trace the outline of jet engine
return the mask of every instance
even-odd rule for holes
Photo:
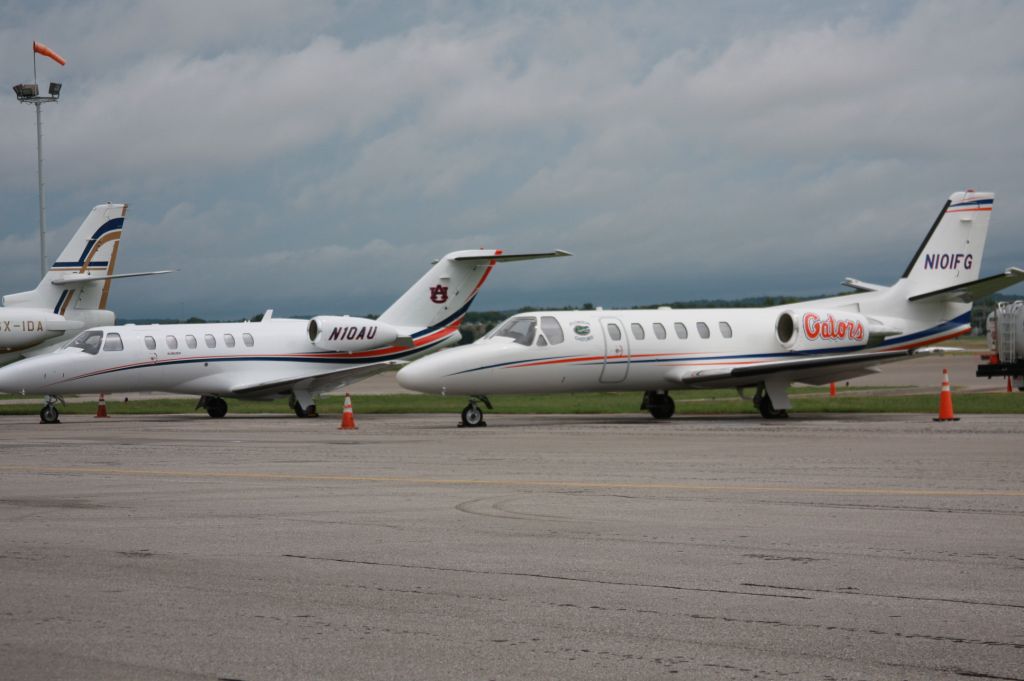
[[[0,316],[0,352],[15,351],[34,346],[46,340],[57,337],[70,327],[66,319],[60,315],[46,312],[36,309],[20,309],[16,307],[2,309]]]
[[[872,325],[866,316],[854,312],[830,310],[799,309],[783,311],[777,319],[775,327],[776,339],[785,350],[799,351],[821,349],[861,347],[869,344],[873,333]],[[886,330],[879,326],[880,337],[886,336]]]
[[[399,342],[400,338],[398,330],[393,327],[371,319],[346,316],[339,317],[331,316],[318,316],[310,320],[308,327],[308,336],[313,345],[322,350],[341,352],[356,352],[391,346]]]

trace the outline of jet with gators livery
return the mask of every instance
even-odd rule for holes
[[[114,273],[127,205],[107,203],[94,207],[34,290],[4,296],[0,310],[0,366],[28,356],[52,350],[52,346],[66,341],[86,328],[115,323],[115,314],[106,308],[111,281],[115,279],[168,273],[173,270],[124,274]]]
[[[1012,267],[1001,274],[978,279],[993,202],[993,194],[969,190],[951,195],[900,279],[889,287],[848,279],[842,283],[858,291],[854,294],[759,309],[679,309],[555,311],[514,315],[474,344],[446,350],[419,360],[400,370],[396,379],[405,388],[430,393],[465,395],[471,398],[461,417],[465,426],[485,425],[478,401],[490,407],[489,394],[643,390],[641,406],[659,420],[672,417],[675,407],[669,392],[674,389],[719,388],[753,389],[752,401],[765,418],[785,417],[790,406],[787,390],[792,383],[821,385],[878,372],[878,365],[923,353],[922,347],[969,333],[973,301],[1024,280],[1024,270]]]
[[[27,359],[0,370],[0,392],[46,394],[46,404],[39,415],[45,424],[59,421],[55,404],[65,394],[155,391],[200,395],[199,405],[213,418],[223,417],[228,410],[224,397],[267,399],[288,394],[296,416],[314,416],[316,395],[361,380],[414,357],[459,341],[461,321],[496,262],[570,255],[564,251],[524,254],[504,254],[499,250],[468,250],[448,253],[377,319],[342,316],[319,316],[309,320],[274,318],[270,310],[260,322],[106,326],[84,331],[59,351]]]

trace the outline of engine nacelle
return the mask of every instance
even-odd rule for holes
[[[869,342],[871,333],[869,320],[864,316],[855,312],[802,309],[785,311],[780,314],[776,322],[775,333],[778,341],[784,349],[795,351],[866,346]]]
[[[309,340],[319,349],[341,352],[356,352],[386,347],[396,344],[399,338],[399,332],[393,327],[371,319],[346,316],[339,317],[329,316],[319,316],[310,320],[308,327]]]
[[[35,309],[24,309],[13,307],[0,309],[0,352],[15,351],[31,347],[50,339],[59,336],[68,328],[67,321],[60,315]]]

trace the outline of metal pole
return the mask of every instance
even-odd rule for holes
[[[42,102],[35,102],[37,129],[38,180],[39,192],[39,220],[40,242],[40,258],[41,276],[45,276],[47,270],[46,261],[46,249],[45,242],[46,238],[45,219],[45,195],[43,173],[42,135],[41,126],[41,106]]]

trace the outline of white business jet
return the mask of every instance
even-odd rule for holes
[[[114,324],[115,314],[106,308],[111,280],[115,279],[168,273],[173,270],[123,274],[114,273],[127,205],[107,203],[94,207],[34,290],[4,296],[0,310],[0,366],[28,356],[52,350],[52,346],[66,341],[86,328]]]
[[[790,406],[787,390],[792,383],[820,385],[878,372],[879,364],[911,357],[923,347],[968,333],[973,301],[1024,280],[1024,270],[1013,268],[994,276],[978,279],[993,200],[993,194],[970,191],[952,194],[901,278],[890,287],[847,279],[844,283],[859,293],[761,309],[670,309],[531,312],[514,316],[472,345],[449,349],[417,361],[399,371],[397,378],[402,387],[428,393],[465,395],[471,398],[461,417],[465,426],[485,425],[478,401],[491,408],[488,394],[644,390],[641,406],[658,419],[671,418],[675,408],[669,390],[689,388],[720,388],[753,389],[752,400],[765,418],[785,417]]]
[[[47,395],[40,417],[45,424],[59,421],[55,404],[63,394],[156,391],[200,395],[199,405],[213,418],[223,417],[228,410],[224,397],[267,399],[286,394],[297,416],[316,416],[315,399],[320,393],[356,382],[426,352],[458,342],[462,319],[495,263],[570,255],[563,251],[523,254],[504,254],[499,250],[471,250],[448,253],[377,319],[342,316],[319,316],[309,320],[274,318],[270,310],[260,322],[106,326],[83,332],[60,350],[0,368],[0,392]]]

